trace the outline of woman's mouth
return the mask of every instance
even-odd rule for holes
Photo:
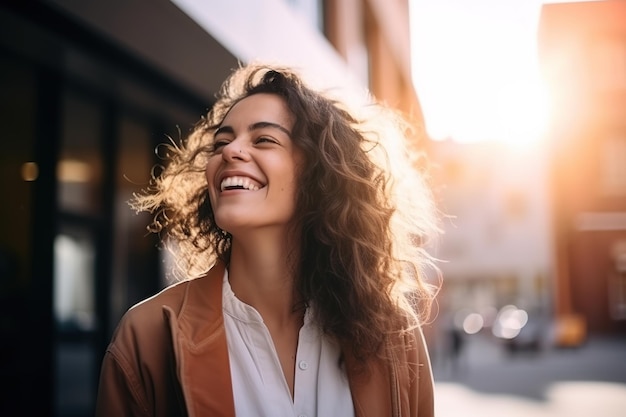
[[[220,186],[220,191],[231,190],[245,190],[256,191],[265,186],[257,182],[248,177],[240,176],[233,176],[222,179]]]

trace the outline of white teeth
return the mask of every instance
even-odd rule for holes
[[[233,177],[228,177],[223,179],[220,185],[221,192],[222,191],[229,187],[241,187],[245,189],[255,191],[260,188],[254,184],[250,179],[246,177],[235,176]]]

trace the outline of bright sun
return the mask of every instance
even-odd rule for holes
[[[411,17],[412,65],[413,79],[423,111],[428,133],[435,140],[450,138],[460,142],[495,140],[521,146],[536,143],[541,137],[546,125],[548,109],[537,61],[537,30],[541,1],[537,0],[409,0]]]

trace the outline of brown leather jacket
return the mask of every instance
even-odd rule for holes
[[[218,263],[206,276],[176,284],[131,308],[122,319],[105,354],[102,364],[96,410],[96,417],[153,416],[181,417],[235,416],[228,353],[222,313],[222,283],[224,266]],[[372,360],[366,373],[355,371],[355,361],[348,356],[349,349],[344,349],[347,370],[356,417],[432,417],[434,413],[433,382],[429,358],[421,331],[417,330],[396,343],[386,346],[394,359],[390,364]]]

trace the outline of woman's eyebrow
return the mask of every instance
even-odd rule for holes
[[[234,131],[232,127],[227,125],[225,126],[220,126],[220,127],[216,129],[213,136],[215,137],[221,133],[234,133]]]
[[[248,130],[251,131],[256,129],[269,128],[267,127],[277,129],[281,131],[291,138],[291,133],[289,130],[277,123],[264,121],[254,123],[248,127]]]

